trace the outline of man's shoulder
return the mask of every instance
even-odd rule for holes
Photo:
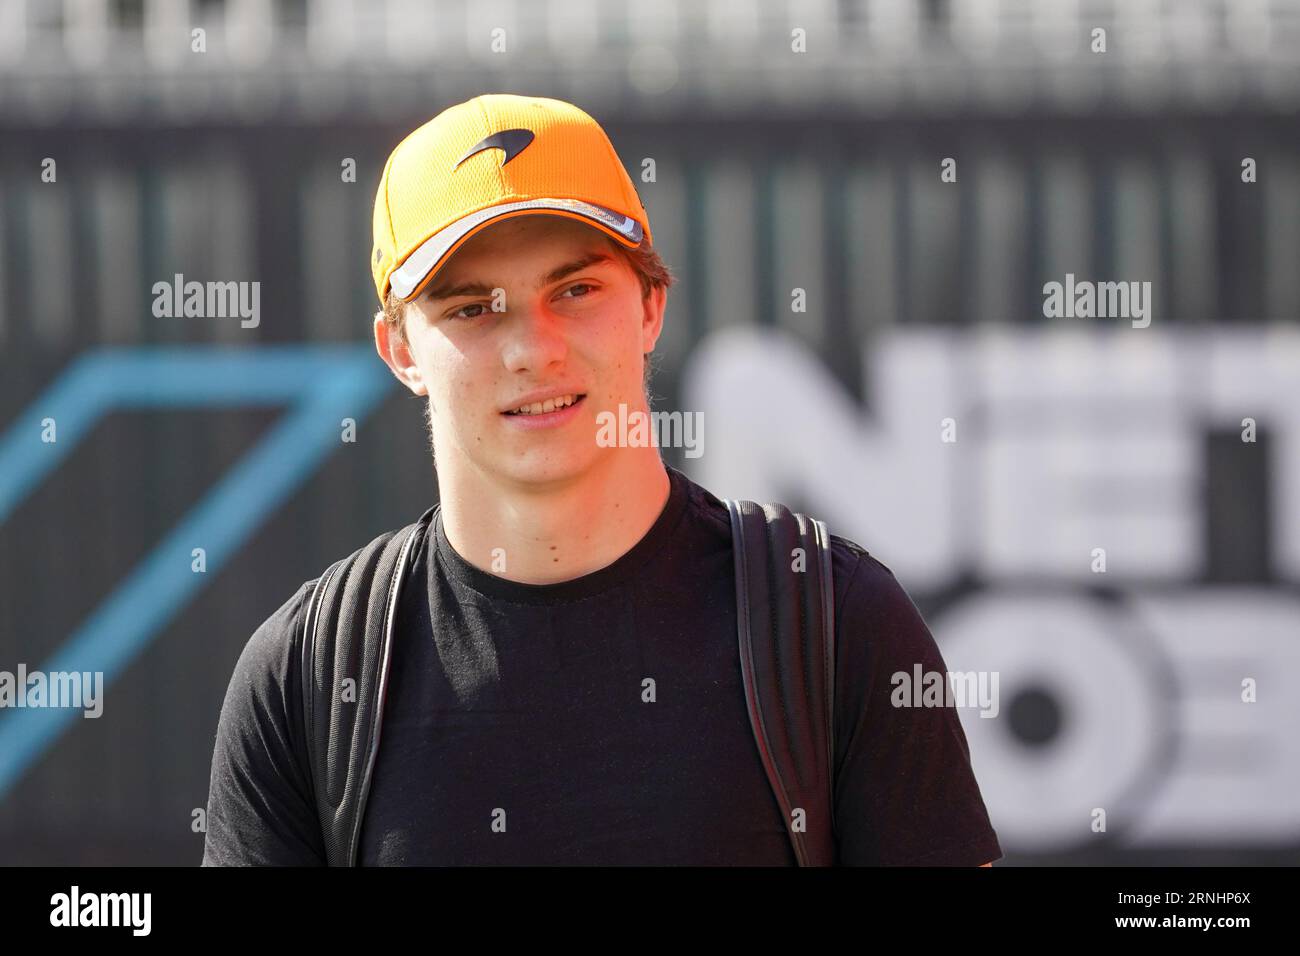
[[[304,582],[274,611],[265,619],[250,638],[250,642],[259,640],[270,641],[287,633],[292,633],[302,622],[311,596],[319,577]]]
[[[353,550],[325,564],[318,575],[304,582],[275,610],[265,619],[249,639],[245,648],[245,653],[283,652],[302,631],[302,627],[311,597],[318,583],[330,575],[333,569],[358,560],[402,535],[413,526],[420,523],[436,509],[430,508],[419,521],[397,527],[393,527],[374,535]],[[423,558],[418,552],[411,560],[418,563]]]
[[[300,646],[298,641],[310,596],[318,579],[314,578],[303,583],[281,605],[262,621],[245,642],[237,660],[231,686],[249,687],[263,685],[268,679],[280,684],[286,680]]]
[[[905,601],[911,606],[911,600],[891,569],[867,549],[852,539],[831,533],[832,568],[836,599],[835,604],[838,613],[847,603],[861,606],[865,602],[872,603]]]
[[[836,596],[835,607],[838,612],[851,588],[855,593],[893,601],[907,596],[890,569],[855,540],[831,530],[832,574]],[[713,526],[719,536],[730,538],[730,517],[725,502],[708,488],[685,475],[692,510]]]

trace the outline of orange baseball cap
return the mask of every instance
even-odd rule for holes
[[[520,215],[540,213],[565,216],[594,226],[631,249],[653,241],[645,207],[606,133],[592,117],[574,105],[555,99],[505,94],[484,94],[449,108],[409,134],[390,154],[375,196],[372,271],[381,306],[390,290],[403,302],[419,295],[440,268],[466,240],[492,223]]]

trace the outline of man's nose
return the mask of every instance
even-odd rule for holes
[[[564,324],[565,318],[543,304],[524,306],[511,310],[506,322],[507,336],[503,349],[503,362],[509,371],[535,370],[563,360],[567,356],[568,344]]]

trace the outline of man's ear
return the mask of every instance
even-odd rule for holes
[[[427,395],[427,387],[423,381],[421,371],[412,358],[409,347],[404,336],[390,327],[382,311],[376,314],[374,321],[374,335],[377,352],[400,382],[417,395]]]
[[[653,352],[658,338],[662,331],[663,320],[666,303],[666,287],[659,285],[652,287],[650,293],[642,299],[643,307],[642,348],[643,355]]]

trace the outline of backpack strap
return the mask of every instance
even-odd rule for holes
[[[830,539],[825,524],[777,504],[759,505],[750,501],[725,500],[731,517],[737,596],[739,653],[750,721],[767,777],[779,804],[800,866],[829,866],[835,863],[832,772],[834,767],[833,713],[835,650]]]
[[[309,599],[302,644],[302,702],[309,771],[323,835],[328,866],[355,866],[365,805],[378,746],[392,645],[392,634],[400,590],[437,509],[434,505],[416,522],[398,531],[384,533],[359,550],[330,566],[318,579]]]

